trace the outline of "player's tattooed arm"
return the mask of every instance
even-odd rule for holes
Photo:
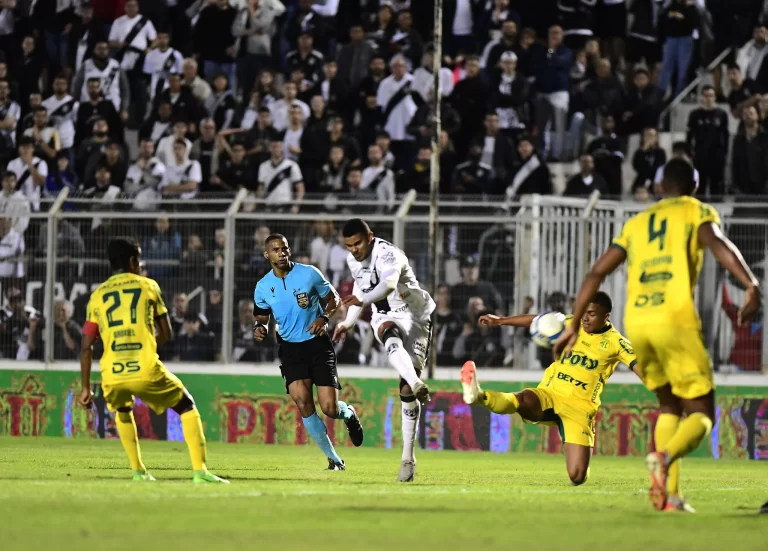
[[[489,314],[481,316],[478,320],[479,324],[493,327],[500,326],[529,327],[536,316],[527,314],[526,315],[510,316],[500,316]]]

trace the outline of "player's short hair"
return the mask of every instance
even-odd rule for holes
[[[673,189],[684,195],[691,195],[696,188],[695,171],[691,163],[683,159],[672,159],[665,165],[663,175],[663,184],[666,189]]]
[[[608,294],[602,291],[598,291],[592,298],[591,302],[600,306],[605,309],[606,313],[610,313],[612,310],[612,300]]]
[[[672,148],[672,155],[679,154],[684,154],[690,157],[690,149],[686,141],[678,141],[673,143]]]
[[[285,240],[287,243],[287,238],[282,234],[278,233],[275,233],[271,234],[265,239],[264,244],[265,250],[271,242],[277,240]]]
[[[342,234],[344,238],[348,238],[360,234],[368,235],[371,231],[369,226],[363,219],[358,218],[348,220],[342,230]]]
[[[138,241],[132,237],[118,237],[111,240],[107,247],[107,254],[112,270],[116,271],[119,270],[127,271],[129,269],[130,259],[139,257],[140,251],[140,246]]]

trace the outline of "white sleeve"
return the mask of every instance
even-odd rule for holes
[[[350,306],[348,308],[346,317],[340,325],[350,330],[355,324],[362,312],[363,308],[359,306]],[[353,295],[362,301],[364,298],[364,294],[356,282],[354,282],[353,289]]]
[[[108,38],[109,41],[117,41],[119,40],[118,31],[118,20],[114,21],[110,29],[110,30]]]
[[[339,0],[326,0],[325,5],[320,5],[316,4],[312,5],[312,10],[319,15],[327,17],[334,17],[337,15],[339,4]]]
[[[263,185],[266,186],[266,184],[264,176],[264,163],[262,163],[259,167],[257,177],[257,184]]]
[[[377,105],[384,108],[387,102],[385,98],[387,90],[387,86],[379,85],[377,92]],[[384,82],[380,83],[384,85]]]
[[[197,161],[192,161],[191,169],[188,176],[187,175],[186,181],[192,181],[198,184],[202,181],[202,173],[200,163]]]
[[[376,259],[375,266],[376,270],[380,275],[380,281],[375,287],[366,293],[362,303],[366,306],[384,299],[394,290],[395,290],[404,266],[404,260],[399,253],[391,249],[383,252]]]
[[[152,42],[157,39],[157,34],[156,30],[151,21],[147,21],[145,28],[147,43],[148,41],[147,48],[150,47]]]
[[[152,175],[155,177],[160,178],[162,179],[165,175],[166,171],[166,167],[165,166],[162,162],[158,161],[153,167],[152,171]]]
[[[176,60],[173,66],[172,71],[176,73],[181,73],[183,68],[183,57],[180,53],[176,51],[173,55],[175,56],[175,60]]]
[[[297,163],[293,163],[291,169],[291,183],[295,185],[296,184],[303,182],[303,176],[300,168]]]
[[[142,70],[144,74],[151,75],[154,73],[154,70],[152,62],[154,51],[148,53],[145,58]]]
[[[42,160],[41,160],[37,168],[37,169],[41,176],[46,177],[47,177],[49,172],[48,169],[48,165],[46,161]]]

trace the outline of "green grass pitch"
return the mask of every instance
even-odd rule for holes
[[[0,437],[0,550],[75,549],[187,550],[191,549],[328,550],[394,550],[406,548],[492,550],[642,550],[709,551],[721,549],[767,550],[768,516],[757,516],[757,508],[768,499],[768,464],[752,461],[685,460],[683,485],[698,514],[662,514],[652,510],[646,495],[647,478],[642,459],[594,457],[590,482],[576,489],[568,484],[562,456],[447,452],[419,452],[417,482],[407,485],[396,483],[400,451],[372,449],[342,449],[349,470],[342,472],[325,472],[325,459],[315,447],[265,446],[210,444],[209,465],[213,471],[232,480],[231,486],[193,486],[184,443],[142,442],[143,456],[157,483],[132,483],[120,442],[45,438],[27,439]]]

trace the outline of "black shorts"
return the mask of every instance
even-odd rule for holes
[[[662,46],[657,42],[653,42],[641,39],[633,36],[629,36],[627,42],[625,57],[626,61],[633,64],[639,63],[644,60],[650,69],[655,65],[661,62],[662,58]]]
[[[278,352],[281,373],[287,390],[290,384],[298,380],[311,380],[315,386],[320,387],[324,386],[341,389],[337,372],[335,351],[332,342],[328,336],[314,338],[300,343],[280,342]]]

